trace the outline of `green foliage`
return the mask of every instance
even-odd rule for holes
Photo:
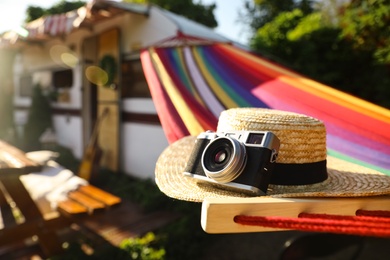
[[[290,12],[284,12],[278,15],[273,21],[266,24],[258,30],[256,34],[251,41],[251,47],[256,50],[260,50],[265,51],[272,55],[279,55],[279,57],[283,59],[291,50],[287,37],[287,33],[294,28],[295,28],[303,16],[303,14],[298,8]]]
[[[182,217],[159,231],[159,234],[162,238],[165,234],[164,240],[162,240],[162,244],[166,251],[167,258],[171,260],[192,259],[202,259],[203,254],[212,243],[214,237],[204,232],[200,225],[201,213],[201,204],[188,202],[176,201],[175,206],[181,209]]]
[[[96,185],[103,188],[120,197],[134,202],[141,206],[146,212],[157,211],[169,211],[177,213],[180,217],[174,222],[164,227],[156,232],[157,238],[155,247],[164,248],[166,253],[166,258],[171,260],[192,259],[197,259],[201,257],[204,248],[211,243],[212,237],[204,232],[200,225],[201,204],[177,200],[168,197],[159,190],[153,180],[145,180],[134,178],[122,173],[114,173],[104,168],[99,175]]]
[[[85,5],[87,3],[84,1],[69,1],[61,0],[55,4],[51,7],[47,9],[47,12],[50,14],[59,14],[77,9]]]
[[[0,75],[0,83],[1,81],[0,90],[0,139],[8,142],[12,142],[15,136],[13,114],[13,83],[12,85],[13,78],[9,76],[12,74],[12,60],[14,57],[14,53],[8,50],[0,50],[0,68],[1,66]]]
[[[37,6],[28,6],[26,10],[26,15],[25,22],[27,23],[37,19],[45,15],[47,15],[47,13],[44,8]]]
[[[390,107],[390,75],[387,67],[379,63],[374,54],[377,50],[366,48],[355,48],[354,43],[351,39],[343,37],[342,29],[336,25],[332,26],[326,23],[322,13],[316,12],[306,15],[301,11],[296,9],[292,11],[280,13],[276,18],[259,29],[251,42],[251,47],[268,57],[309,77],[333,87],[360,97],[367,100],[385,107]]]
[[[240,14],[240,20],[245,24],[249,25],[250,28],[255,32],[260,28],[272,21],[278,16],[282,13],[291,11],[295,9],[299,9],[303,14],[307,14],[313,12],[312,4],[312,0],[303,0],[299,1],[289,0],[246,0],[244,4],[244,12]]]
[[[57,145],[53,150],[53,151],[58,153],[59,155],[59,157],[55,159],[56,162],[75,173],[77,173],[80,162],[74,155],[71,149],[68,148],[63,146]]]
[[[86,259],[95,259],[85,254],[85,253],[82,249],[79,243],[74,242],[66,244],[64,252],[60,255],[48,257],[47,260],[67,260]]]
[[[350,40],[354,49],[373,52],[373,56],[379,63],[390,64],[390,4],[388,0],[360,0],[356,1],[352,1],[345,9],[340,21],[340,25],[342,29],[340,37]]]
[[[30,22],[39,18],[45,15],[48,15],[59,14],[74,10],[79,8],[85,5],[87,3],[83,1],[69,1],[61,0],[55,4],[51,7],[46,9],[38,6],[28,6],[27,10],[26,11],[26,15],[25,22]]]
[[[153,181],[149,179],[140,179],[131,177],[123,173],[116,173],[111,171],[107,169],[101,169],[101,170],[95,181],[96,185],[104,187],[109,190],[113,187],[115,188],[111,191],[122,198],[130,200],[136,202],[143,207],[146,212],[149,212],[153,210],[157,210],[166,209],[170,207],[171,199],[163,195]]]
[[[33,150],[39,150],[41,147],[39,139],[43,132],[48,128],[52,128],[51,106],[47,97],[43,93],[42,89],[40,85],[35,85],[33,89],[32,100],[31,106],[29,108],[27,123],[24,127],[24,141],[23,146],[26,151]]]
[[[9,136],[11,131],[13,127],[13,103],[12,92],[8,92],[7,90],[0,89],[0,119],[1,117],[0,124],[0,139],[6,140]]]
[[[110,187],[115,187],[112,192],[122,197],[135,202],[143,207],[146,212],[163,210],[164,211],[168,210],[179,214],[180,218],[174,222],[166,226],[157,232],[159,246],[165,249],[167,259],[175,260],[188,259],[196,259],[201,256],[203,250],[210,241],[210,236],[203,231],[200,226],[200,222],[201,204],[182,201],[170,198],[161,192],[153,181],[149,180],[135,179],[125,175],[120,176],[122,177],[115,176],[109,184]],[[104,177],[107,183],[107,179]]]
[[[155,248],[156,244],[156,237],[154,233],[150,232],[144,236],[139,238],[130,238],[125,240],[121,242],[120,248],[127,252],[129,256],[129,259],[140,260],[153,260],[164,259],[165,254],[165,250],[161,248]]]
[[[302,17],[296,27],[292,29],[287,32],[287,39],[290,41],[294,41],[302,39],[305,35],[309,35],[311,33],[324,27],[323,23],[322,14],[319,12],[315,12]]]
[[[216,4],[215,3],[208,5],[204,5],[200,0],[197,4],[192,0],[179,0],[181,1],[173,0],[125,0],[125,2],[142,3],[151,3],[159,6],[169,11],[183,16],[189,19],[202,24],[208,27],[212,28],[216,28],[218,25],[214,15],[214,12],[216,8]]]

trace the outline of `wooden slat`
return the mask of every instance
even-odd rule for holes
[[[103,210],[105,207],[104,203],[101,202],[91,197],[86,195],[83,193],[79,191],[73,191],[68,194],[68,197],[73,200],[79,203],[87,208],[89,213],[92,214],[96,211]]]
[[[3,163],[1,167],[0,168],[18,168],[20,169],[26,167],[38,167],[39,165],[25,156],[24,152],[23,152],[17,148],[5,142],[0,140],[0,158]]]
[[[62,246],[54,232],[55,231],[64,228],[70,225],[70,223],[67,219],[60,216],[58,216],[48,219],[38,219],[27,221],[23,223],[19,224],[12,228],[6,228],[0,231],[0,246],[4,245],[14,243],[37,234],[39,239],[43,238],[45,243],[52,245],[54,241],[58,241],[58,244],[53,246],[53,250],[57,251]]]
[[[75,201],[68,199],[69,200],[62,201],[58,203],[57,208],[61,213],[69,214],[71,215],[75,215],[79,216],[80,215],[84,215],[88,214],[88,208]]]
[[[103,203],[108,206],[113,206],[118,204],[122,201],[121,200],[120,198],[107,192],[96,187],[91,185],[87,185],[85,186],[81,186],[78,190],[86,195],[91,197]]]
[[[97,211],[109,208],[118,204],[122,201],[120,198],[96,187],[92,185],[84,185],[86,186],[81,186],[75,191],[68,193],[68,199],[59,203],[57,207],[60,212],[64,214],[71,215],[77,215],[92,214]]]
[[[17,176],[17,175],[11,176],[13,175],[9,175],[5,176],[3,174],[0,178],[3,186],[12,199],[16,204],[19,209],[26,220],[42,219],[43,217],[38,207],[34,201],[30,196],[30,195],[23,184]]]
[[[357,210],[390,210],[390,196],[372,196],[374,197],[354,198],[271,198],[267,197],[245,198],[207,198],[202,204],[201,226],[207,233],[237,233],[254,232],[277,231],[277,229],[268,228],[257,226],[251,226],[241,225],[233,221],[234,217],[238,215],[257,216],[268,216],[297,217],[301,213],[307,213],[330,214],[351,216],[355,215]]]
[[[1,189],[1,185],[0,187],[0,223],[0,228],[5,228],[7,227],[16,225],[16,221],[13,215],[12,209],[7,200],[3,192],[5,192]]]

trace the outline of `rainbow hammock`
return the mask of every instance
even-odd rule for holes
[[[161,124],[169,142],[173,142],[188,134],[195,135],[207,130],[215,130],[220,112],[228,108],[239,107],[259,107],[290,111],[308,115],[322,120],[326,124],[328,154],[349,161],[372,168],[390,175],[390,110],[375,105],[314,81],[237,47],[228,44],[214,43],[216,44],[157,48],[150,48],[143,51],[141,57],[143,68]]]

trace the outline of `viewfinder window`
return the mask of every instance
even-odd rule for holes
[[[249,144],[261,144],[264,136],[264,134],[258,133],[250,133],[247,142]]]

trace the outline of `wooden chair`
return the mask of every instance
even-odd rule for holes
[[[57,209],[44,215],[36,203],[32,198],[21,181],[20,176],[33,172],[39,172],[42,167],[37,163],[27,158],[23,152],[12,146],[4,142],[0,141],[0,207],[1,211],[0,226],[0,248],[4,248],[13,244],[18,243],[34,236],[37,237],[41,248],[45,256],[50,256],[60,254],[63,250],[57,231],[69,226],[70,224],[111,208],[121,202],[120,198],[91,185],[81,186],[76,190],[68,193],[67,199],[58,203]]]

